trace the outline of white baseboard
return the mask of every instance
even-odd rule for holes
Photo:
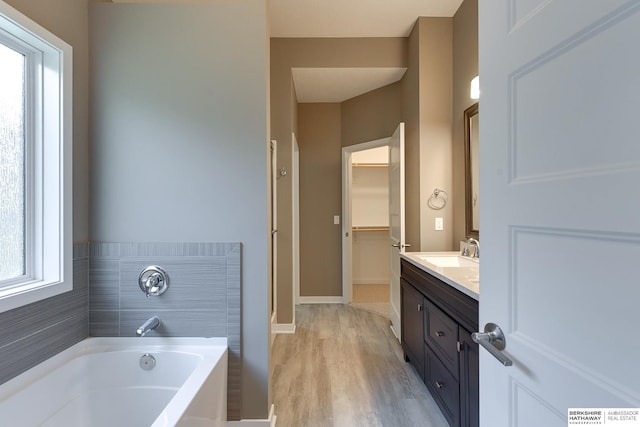
[[[271,330],[272,334],[295,334],[296,326],[294,323],[288,324],[279,324],[275,323],[271,325]]]
[[[360,285],[389,285],[389,279],[380,278],[362,279],[355,279],[355,277],[352,281],[353,284]]]
[[[269,413],[269,418],[264,420],[256,419],[252,419],[237,421],[227,421],[227,427],[276,427],[276,418],[274,406],[272,403]]]
[[[301,304],[341,304],[344,302],[342,296],[301,296],[299,302]]]

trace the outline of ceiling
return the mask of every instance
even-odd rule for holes
[[[319,102],[342,102],[354,97],[400,80],[406,71],[406,68],[293,68],[292,73],[298,102],[302,103]]]
[[[271,37],[404,37],[408,36],[418,16],[443,17],[453,17],[463,0],[274,0],[270,0],[270,25]]]
[[[337,37],[408,37],[418,16],[443,17],[453,17],[463,0],[274,0],[270,0],[270,37],[298,38]],[[298,102],[340,102],[392,83],[400,79],[407,69],[400,68],[298,68],[292,70]]]

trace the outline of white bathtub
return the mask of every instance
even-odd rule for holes
[[[145,338],[89,338],[60,353],[0,386],[0,425],[26,427],[35,426],[58,427],[142,427],[178,426],[217,427],[226,425],[227,385],[227,338]],[[140,360],[144,354],[152,355],[156,363],[152,370],[141,369]]]

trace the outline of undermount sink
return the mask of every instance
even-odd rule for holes
[[[438,267],[474,267],[478,266],[478,262],[466,257],[458,256],[419,256],[419,258],[425,261]]]

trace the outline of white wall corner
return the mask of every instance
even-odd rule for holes
[[[276,421],[277,417],[275,414],[275,408],[272,403],[269,413],[268,419],[260,420],[252,419],[248,420],[232,421],[227,421],[227,427],[276,427]]]

